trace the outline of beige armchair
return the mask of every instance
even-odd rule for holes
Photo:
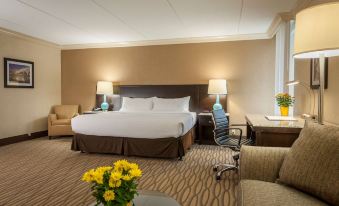
[[[284,160],[284,159],[290,150],[289,148],[242,146],[240,154],[240,178],[241,180],[238,187],[238,197],[237,206],[273,206],[271,205],[288,206],[292,205],[295,206],[318,206],[327,205],[327,204],[313,196],[296,189],[283,184],[278,184],[279,174],[280,169]]]
[[[73,135],[75,135],[74,134],[71,127],[71,119],[76,116],[78,115],[79,107],[78,105],[57,105],[53,107],[51,112],[48,117],[48,135],[50,139],[54,136]]]
[[[339,205],[339,180],[338,165],[339,154],[338,150],[339,146],[339,127],[336,126],[316,124],[312,122],[306,122],[305,126],[291,148],[254,147],[242,146],[240,154],[240,180],[238,198],[238,206],[271,206],[275,205],[284,206],[306,206]]]

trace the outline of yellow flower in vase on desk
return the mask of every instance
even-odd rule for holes
[[[276,98],[277,103],[280,108],[281,117],[282,116],[288,116],[289,112],[289,107],[293,105],[295,101],[294,97],[293,97],[287,93],[281,93],[277,94],[275,98]]]

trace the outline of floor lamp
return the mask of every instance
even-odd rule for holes
[[[309,117],[313,119],[315,119],[314,115],[315,103],[315,95],[314,91],[310,89],[310,86],[305,83],[298,80],[294,80],[292,81],[286,82],[286,85],[289,86],[295,86],[299,85],[305,88],[308,92],[310,100],[310,106],[309,114],[302,114],[306,116],[304,117]]]
[[[325,61],[325,57],[339,56],[339,5],[338,1],[333,3],[322,4],[305,9],[296,14],[296,18],[295,37],[294,58],[319,58],[320,68],[320,77],[319,81],[320,83],[318,101],[318,123],[323,125],[323,105],[324,101]]]

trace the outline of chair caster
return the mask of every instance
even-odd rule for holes
[[[218,168],[217,166],[214,166],[213,169],[214,172],[217,172]]]
[[[217,181],[221,180],[221,176],[217,175],[216,174],[216,179]]]

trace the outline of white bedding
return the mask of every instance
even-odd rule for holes
[[[80,115],[72,119],[72,128],[73,132],[88,135],[124,137],[141,138],[156,138],[179,137],[185,134],[195,125],[196,119],[196,112],[155,112],[151,111],[147,112],[128,112],[114,111],[112,112],[106,112],[89,115]]]

